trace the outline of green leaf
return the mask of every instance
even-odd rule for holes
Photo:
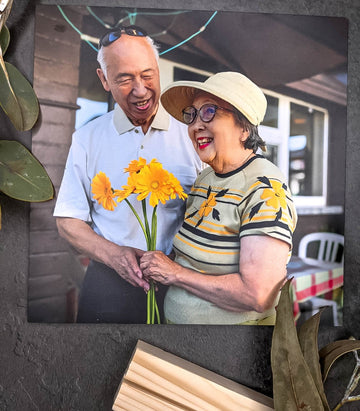
[[[298,338],[293,316],[293,309],[289,291],[291,279],[282,287],[279,303],[277,309],[277,316],[273,334],[271,353],[271,362],[273,377],[273,390],[275,410],[283,411],[286,410],[309,410],[323,411],[324,409],[321,398],[318,392],[311,373],[302,353]]]
[[[10,40],[10,33],[7,27],[5,26],[4,25],[0,33],[0,40],[1,54],[3,55],[5,54],[9,44]]]
[[[8,116],[17,130],[24,131],[31,129],[37,120],[39,113],[39,104],[33,88],[23,75],[11,64],[4,61],[1,55],[0,57],[0,105]]]
[[[322,366],[323,381],[325,381],[329,372],[331,367],[336,360],[341,356],[352,351],[360,350],[360,340],[355,340],[350,339],[348,340],[339,340],[331,343],[322,348],[319,353],[320,357],[320,361]]]
[[[318,344],[318,332],[321,314],[323,310],[322,308],[318,313],[311,317],[301,325],[298,335],[300,346],[304,356],[304,358],[308,366],[312,376],[318,392],[322,400],[323,406],[326,411],[331,411],[325,394],[322,378],[319,355]]]
[[[16,141],[0,140],[0,191],[13,198],[24,201],[35,202],[47,201],[53,198],[54,192],[53,186],[49,177],[42,165],[38,161],[23,145]]]

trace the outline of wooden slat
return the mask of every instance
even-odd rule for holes
[[[114,411],[150,410],[161,411],[232,411],[237,410],[248,411],[268,411],[273,410],[273,400],[264,395],[165,351],[139,340],[135,349],[131,360],[116,394],[113,407]]]

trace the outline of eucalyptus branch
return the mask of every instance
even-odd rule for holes
[[[360,365],[360,359],[357,351],[354,351],[354,354],[356,362],[353,373],[352,374],[346,390],[344,396],[334,409],[333,411],[337,411],[338,410],[345,404],[349,402],[359,401],[360,399],[360,395],[352,396],[351,397],[351,393],[355,390],[358,385],[360,378],[360,371],[359,373]]]
[[[10,13],[12,6],[13,0],[0,0],[0,31],[5,24]]]

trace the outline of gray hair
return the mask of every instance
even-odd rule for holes
[[[105,47],[101,46],[97,54],[97,60],[103,73],[106,79],[107,75],[107,69],[103,51]],[[158,62],[159,59],[159,50],[158,52],[159,46],[155,44],[154,40],[148,36],[145,37],[148,42],[153,50],[155,57]]]

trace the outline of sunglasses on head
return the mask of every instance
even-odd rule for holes
[[[122,34],[127,34],[125,35],[133,36],[146,37],[147,35],[146,31],[141,28],[137,26],[132,25],[130,26],[124,27],[120,26],[119,28],[112,30],[106,33],[100,38],[98,47],[100,50],[101,46],[105,47],[109,45],[120,38]]]
[[[188,125],[192,124],[196,120],[198,113],[201,120],[206,123],[212,121],[216,113],[216,111],[220,109],[223,110],[235,113],[235,111],[212,104],[205,104],[199,109],[194,108],[196,107],[191,106],[187,107],[182,111],[184,123]]]

